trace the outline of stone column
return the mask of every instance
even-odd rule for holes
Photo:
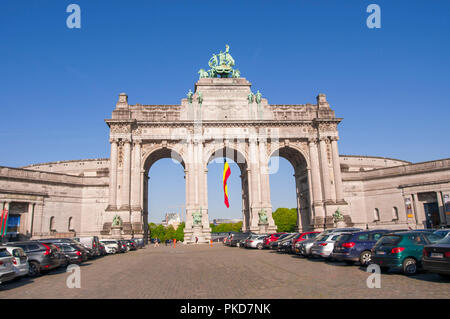
[[[109,204],[107,209],[109,210],[113,210],[117,209],[117,161],[118,147],[117,140],[115,139],[110,139],[111,147],[110,163],[109,174]]]
[[[250,189],[251,195],[250,221],[250,230],[257,232],[259,229],[258,222],[259,224],[259,217],[258,212],[260,208],[261,204],[261,200],[259,191],[260,187],[260,182],[259,184],[260,176],[258,153],[257,150],[256,137],[249,139],[249,158],[251,181],[251,185]]]
[[[320,173],[319,159],[316,139],[309,139],[309,146],[310,160],[311,172],[312,194],[313,196],[311,206],[314,212],[314,220],[312,223],[317,226],[319,224],[324,224],[324,214],[322,193]]]
[[[142,209],[140,202],[141,188],[141,141],[138,140],[133,143],[132,160],[132,172],[131,197],[131,206],[133,210],[137,211],[141,211]]]
[[[34,213],[35,203],[28,202],[28,216],[27,227],[26,232],[27,234],[31,239],[33,231]]]
[[[326,143],[326,137],[321,137],[320,140],[320,158],[322,177],[322,182],[324,193],[324,198],[326,202],[328,202],[332,201],[331,192],[330,187],[331,187],[329,171],[328,164],[327,156]]]
[[[341,173],[340,160],[338,150],[337,137],[333,137],[331,140],[332,155],[333,163],[334,180],[336,193],[336,199],[337,203],[344,202],[343,190],[343,186]]]
[[[437,191],[439,192],[436,192],[438,205],[439,209],[440,221],[440,225],[447,225],[446,215],[445,214],[443,200],[442,192],[441,191]]]
[[[420,229],[421,228],[425,228],[426,224],[426,218],[423,205],[419,200],[418,197],[418,193],[412,195],[414,203],[415,213],[416,218],[416,222]]]
[[[123,171],[122,194],[122,205],[121,210],[129,210],[130,208],[130,184],[131,162],[131,141],[129,140],[125,140],[124,143],[124,148]]]

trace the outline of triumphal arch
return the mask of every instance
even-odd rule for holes
[[[111,118],[106,120],[110,130],[111,147],[108,206],[103,216],[104,230],[109,227],[117,215],[134,235],[147,237],[148,211],[148,201],[159,199],[148,198],[149,169],[158,159],[171,158],[183,166],[185,174],[186,196],[186,214],[185,243],[193,242],[197,236],[202,242],[210,239],[210,222],[208,217],[207,170],[208,163],[217,159],[228,158],[236,162],[240,168],[242,191],[243,230],[259,233],[275,232],[270,195],[269,175],[277,172],[277,157],[284,157],[293,165],[295,174],[299,231],[333,227],[333,215],[338,211],[347,223],[351,221],[344,198],[338,147],[338,125],[342,119],[336,117],[324,94],[318,94],[316,104],[300,104],[278,105],[269,104],[260,91],[253,92],[251,83],[240,75],[240,71],[234,68],[235,62],[226,46],[226,51],[213,55],[208,64],[209,70],[200,69],[194,92],[190,90],[179,105],[129,105],[127,94],[121,93]]]

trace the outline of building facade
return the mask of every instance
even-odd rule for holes
[[[241,172],[243,230],[258,233],[275,232],[270,195],[269,175],[277,172],[277,162],[270,158],[285,157],[294,167],[299,231],[318,230],[335,227],[337,210],[343,217],[342,225],[364,228],[390,228],[394,229],[436,227],[450,224],[450,159],[413,164],[405,161],[378,157],[338,155],[338,126],[342,119],[336,116],[324,94],[319,94],[313,104],[272,105],[258,92],[254,93],[249,82],[234,70],[233,77],[219,77],[210,70],[201,74],[193,92],[189,92],[179,105],[129,105],[127,94],[121,93],[110,118],[105,120],[110,130],[111,158],[36,164],[21,168],[0,167],[0,209],[9,213],[8,233],[9,237],[38,238],[53,236],[63,237],[96,235],[110,238],[113,218],[120,215],[122,222],[120,233],[123,237],[147,237],[148,229],[148,186],[151,181],[148,175],[151,166],[161,158],[171,158],[183,166],[185,174],[186,207],[185,243],[194,242],[196,237],[205,242],[211,238],[208,211],[207,165],[211,162],[225,157],[237,162]]]

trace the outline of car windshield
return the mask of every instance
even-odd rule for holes
[[[424,235],[431,243],[435,243],[441,240],[442,240],[442,236],[434,235],[436,234],[424,234]]]
[[[288,234],[284,234],[282,235],[277,239],[280,240],[285,238],[290,235]]]
[[[9,252],[5,249],[0,249],[0,257],[9,257],[11,256]]]
[[[342,234],[341,236],[340,234],[336,241],[338,242],[347,241],[351,239],[352,237],[352,235],[350,234]]]
[[[390,235],[389,236],[385,236],[381,237],[381,238],[378,242],[379,245],[384,245],[388,246],[395,245],[401,240],[401,237],[400,236]]]
[[[450,231],[448,230],[438,230],[433,233],[433,234],[441,237],[442,238],[446,236]]]
[[[316,241],[321,241],[327,238],[329,236],[326,234],[320,234],[320,235],[316,237]]]
[[[447,237],[442,238],[435,243],[439,244],[450,244],[450,236],[445,236]]]

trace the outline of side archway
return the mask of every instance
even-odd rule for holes
[[[270,154],[269,161],[269,173],[272,175],[277,173],[277,170],[273,168],[273,162],[278,157],[284,158],[291,164],[294,171],[296,203],[297,207],[297,220],[296,231],[302,232],[303,231],[307,231],[311,229],[312,215],[312,209],[311,200],[312,196],[311,191],[311,182],[308,158],[302,149],[289,145],[290,146],[283,145],[276,149]]]

